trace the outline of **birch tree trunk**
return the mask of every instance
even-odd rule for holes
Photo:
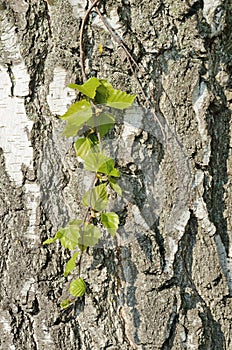
[[[99,8],[113,29],[126,45],[141,68],[136,71],[146,95],[155,108],[155,116],[138,107],[134,108],[114,130],[108,141],[108,149],[113,151],[122,174],[121,180],[126,192],[111,205],[118,208],[122,224],[113,245],[99,245],[84,256],[84,275],[88,285],[87,294],[70,308],[62,310],[59,305],[68,292],[69,281],[63,277],[63,267],[69,256],[59,245],[42,246],[43,240],[54,235],[57,229],[79,214],[81,197],[88,181],[88,174],[83,172],[73,150],[73,139],[62,138],[63,123],[58,118],[76,98],[75,92],[67,88],[68,83],[81,82],[79,35],[81,21],[91,2],[82,0],[0,0],[1,27],[0,32],[0,218],[0,349],[5,350],[139,349],[143,350],[194,349],[232,349],[232,226],[231,217],[232,203],[231,108],[232,104],[231,63],[232,52],[231,39],[232,12],[230,0],[171,0],[155,1],[143,0],[99,1]],[[138,95],[138,103],[144,107],[145,101],[121,46],[114,41],[94,10],[85,26],[84,37],[86,75],[108,79],[115,87]]]

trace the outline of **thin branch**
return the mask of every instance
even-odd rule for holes
[[[128,50],[122,40],[114,31],[108,23],[106,19],[102,14],[99,9],[97,5],[96,7],[96,11],[98,14],[101,20],[106,28],[113,38],[116,43],[123,48],[127,57],[128,58],[132,61],[135,66],[139,71],[141,70],[137,63],[134,59],[133,57]],[[93,0],[91,0],[92,4],[94,4]]]
[[[147,106],[151,108],[154,118],[157,122],[161,130],[164,140],[165,141],[167,141],[167,139],[168,134],[167,133],[164,129],[164,128],[161,122],[156,114],[155,105],[155,99],[153,93],[150,94],[151,100],[151,102],[147,97],[145,92],[137,75],[136,72],[135,67],[143,76],[143,73],[137,62],[135,60],[120,37],[116,34],[107,21],[107,19],[103,16],[98,7],[99,6],[94,6],[96,7],[96,11],[98,14],[102,22],[114,40],[124,51],[127,58],[134,77],[138,85],[140,90],[143,97],[146,102]],[[167,142],[167,147],[168,153],[172,155],[173,154],[173,150],[171,148],[171,144],[170,146]],[[167,120],[166,120],[165,116],[163,116],[168,128],[169,132],[173,134]],[[175,161],[174,162],[174,166],[177,174],[179,174]],[[91,0],[92,4],[94,5],[94,4],[93,0]],[[190,172],[189,165],[188,167],[188,171]],[[145,77],[145,79],[148,84],[148,81]]]
[[[130,53],[126,46],[123,42],[121,38],[117,35],[108,23],[106,19],[101,13],[98,7],[99,6],[96,6],[96,10],[100,18],[108,31],[114,40],[124,51],[127,58],[134,77],[146,102],[147,106],[147,107],[152,105],[151,104],[147,97],[141,84],[138,78],[134,68],[133,69],[133,65],[135,66],[139,72],[143,74],[143,72],[141,72],[141,69],[138,64]],[[93,0],[90,1],[93,3]]]
[[[151,103],[147,97],[134,68],[133,64],[141,74],[141,69],[138,64],[130,53],[120,37],[115,33],[108,23],[106,19],[101,13],[97,5],[96,7],[96,11],[98,14],[104,25],[116,43],[120,46],[121,46],[124,51],[127,58],[134,77],[139,87],[143,97],[146,102],[147,106],[148,107],[155,107],[151,105]],[[156,115],[154,109],[153,113],[155,118],[160,126],[162,133],[165,139],[165,132],[161,124]],[[93,6],[94,4],[93,0],[91,0],[92,4]]]
[[[97,4],[99,0],[95,0],[90,7],[86,12],[84,17],[82,20],[80,31],[79,43],[80,49],[80,62],[82,74],[83,81],[84,83],[87,79],[85,71],[84,56],[83,44],[83,40],[84,28],[87,22],[89,15],[92,10]]]
[[[97,13],[102,22],[113,39],[124,51],[127,58],[134,77],[138,85],[140,90],[143,97],[146,102],[147,107],[151,107],[154,118],[157,122],[161,130],[163,137],[167,142],[167,133],[164,128],[161,122],[156,114],[155,105],[155,99],[153,93],[150,94],[151,100],[148,99],[135,70],[136,69],[143,75],[144,72],[141,69],[141,68],[135,60],[129,51],[121,38],[116,34],[100,11],[97,5],[98,0],[91,0],[92,4],[88,10],[82,22],[80,37],[80,55],[82,72],[83,80],[86,80],[86,77],[84,63],[83,40],[83,35],[84,27],[90,12],[95,7]],[[168,153],[172,155],[171,145],[167,144]],[[173,133],[172,132],[166,119],[163,115],[165,121],[166,121],[169,132]],[[178,175],[179,172],[174,161],[174,166]],[[145,79],[148,84],[148,81],[145,77]],[[99,134],[98,137],[99,139]]]

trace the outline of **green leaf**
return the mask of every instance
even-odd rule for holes
[[[130,107],[134,101],[136,95],[132,95],[128,94],[127,93],[120,90],[117,90],[112,87],[112,85],[105,80],[100,80],[101,85],[97,88],[95,99],[95,102],[99,104],[105,104],[108,106],[119,109],[124,109]]]
[[[76,260],[77,256],[81,253],[79,252],[75,252],[71,258],[70,258],[66,264],[64,274],[65,277],[67,277],[72,270],[73,272],[74,267],[75,269],[76,264]]]
[[[81,278],[77,278],[77,279],[72,281],[70,285],[69,291],[71,295],[73,295],[75,297],[80,297],[84,295],[86,291],[86,286],[85,281]]]
[[[132,95],[128,94],[127,93],[120,90],[114,90],[110,95],[107,100],[106,104],[111,107],[119,109],[124,109],[130,107],[134,101],[136,95]]]
[[[111,172],[110,171],[109,175],[115,177],[120,177],[120,173],[118,169],[114,168],[113,168]]]
[[[79,239],[79,245],[80,247],[85,246],[83,247],[95,246],[95,245],[98,241],[101,235],[99,228],[91,224],[87,223],[85,223],[83,234]]]
[[[59,231],[58,230],[53,238],[50,238],[43,242],[43,245],[48,244],[54,243],[56,240],[60,239],[63,235],[60,230]]]
[[[82,201],[83,205],[85,205],[87,208],[90,204],[90,207],[96,211],[100,211],[104,210],[107,206],[108,202],[108,194],[106,190],[106,184],[100,184],[102,185],[95,186],[93,189],[92,194],[90,199],[90,190],[87,191],[83,197]]]
[[[54,243],[58,238],[56,235],[55,237],[51,238],[48,239],[43,242],[43,245]]]
[[[101,113],[98,117],[97,122],[98,120],[98,129],[101,137],[103,137],[113,128],[115,123],[115,119],[111,114],[107,113]]]
[[[72,89],[78,89],[78,86],[80,85],[71,83],[67,85],[69,86],[68,87]]]
[[[59,230],[56,235],[59,239],[61,243],[64,248],[68,248],[70,250],[74,250],[75,248],[78,244],[78,240],[80,236],[80,226],[82,222],[81,220],[77,220],[75,219],[67,224],[66,227],[59,229]]]
[[[110,158],[107,157],[103,154],[105,153],[89,152],[86,158],[85,157],[85,162],[84,166],[86,170],[92,171],[94,172],[98,172],[98,170],[103,164],[107,162]]]
[[[70,305],[71,301],[67,299],[63,300],[60,304],[60,307],[65,308],[66,308]]]
[[[114,169],[117,170],[114,167],[114,160],[110,158],[106,159],[106,160],[97,170],[97,172],[102,173],[109,175]]]
[[[119,171],[115,168],[114,167],[114,160],[111,158],[107,157],[104,153],[96,152],[92,152],[89,150],[85,157],[85,163],[84,165],[85,169],[93,172],[100,173],[116,177],[119,177],[120,175]]]
[[[99,132],[101,137],[104,137],[108,132],[108,131],[112,129],[115,123],[115,119],[112,114],[104,112],[102,112],[94,118],[95,117],[90,118],[87,124],[91,127],[96,129],[96,125]]]
[[[94,145],[92,141],[87,137],[85,138],[81,138],[77,140],[74,146],[75,147],[76,155],[80,157],[84,160],[88,154],[90,150]]]
[[[110,177],[109,179],[110,185],[115,192],[119,195],[122,196],[122,190],[120,186],[118,185],[117,180]]]
[[[83,125],[92,117],[92,111],[90,102],[86,100],[81,100],[71,105],[66,113],[63,116],[59,117],[65,120],[66,120],[66,125],[63,134],[65,137],[75,136]]]
[[[117,214],[113,212],[109,212],[105,213],[101,213],[101,220],[102,224],[106,227],[111,236],[115,237],[114,236],[117,231],[119,223],[119,218]]]
[[[113,89],[114,90],[111,84],[106,81],[108,80],[100,80],[101,85],[97,88],[96,93],[95,100],[94,100],[96,104],[106,104],[107,100],[109,97],[109,96]]]
[[[87,80],[84,84],[80,85],[76,84],[69,84],[68,87],[75,89],[77,89],[83,94],[93,99],[95,96],[97,87],[98,87],[101,85],[100,81],[96,78],[95,77],[91,77],[91,78]]]

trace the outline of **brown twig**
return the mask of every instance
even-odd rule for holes
[[[150,93],[151,100],[148,99],[139,79],[136,73],[135,67],[143,76],[143,73],[141,69],[141,68],[135,60],[120,37],[116,34],[100,11],[98,7],[99,6],[95,6],[96,12],[98,13],[99,17],[111,36],[114,40],[124,51],[127,58],[134,77],[138,85],[142,95],[147,105],[147,107],[150,107],[152,111],[154,118],[157,122],[163,135],[164,141],[168,141],[167,140],[167,138],[170,132],[171,136],[173,133],[171,130],[169,125],[165,117],[166,116],[163,116],[165,123],[166,121],[167,127],[169,132],[166,131],[165,131],[163,126],[160,120],[156,114],[155,105],[155,99],[153,93]],[[172,154],[172,150],[170,145],[167,143],[167,149],[169,154]],[[176,167],[175,161],[174,164],[175,169]],[[179,175],[179,171],[175,170]],[[148,83],[147,79],[145,78],[146,82]],[[93,0],[90,1],[94,4]]]
[[[114,40],[124,51],[129,63],[131,69],[135,79],[145,100],[147,104],[147,106],[150,106],[150,102],[146,96],[146,95],[142,86],[133,67],[133,64],[137,69],[138,71],[142,73],[141,70],[141,69],[138,64],[133,57],[129,51],[121,38],[116,34],[108,23],[106,19],[101,13],[97,5],[96,7],[96,11],[104,25]],[[93,0],[90,1],[93,3]]]
[[[142,70],[141,69],[138,64],[130,53],[120,37],[115,33],[108,23],[106,19],[101,13],[98,7],[98,6],[95,5],[96,12],[97,12],[102,22],[114,40],[124,51],[127,58],[134,77],[140,89],[142,95],[145,101],[146,101],[147,107],[153,108],[153,113],[154,117],[157,121],[161,129],[164,139],[166,139],[166,134],[161,123],[156,115],[154,107],[154,105],[152,107],[151,103],[147,97],[139,79],[133,66],[134,65],[137,69],[139,72],[144,73],[140,71]],[[96,3],[91,0],[92,6]],[[153,98],[153,102],[154,104],[154,99]]]
[[[83,40],[84,28],[88,19],[89,15],[92,10],[97,4],[99,0],[95,0],[90,7],[86,12],[84,17],[82,20],[80,31],[79,41],[80,51],[80,62],[82,74],[83,81],[84,83],[87,79],[85,71],[84,56],[83,44]]]
[[[81,45],[82,44],[83,34],[84,27],[88,17],[91,10],[95,7],[97,13],[102,22],[113,39],[124,51],[127,58],[134,77],[138,85],[142,95],[148,107],[150,107],[152,111],[154,118],[157,122],[163,135],[164,141],[166,141],[169,133],[173,134],[165,117],[163,116],[168,128],[169,132],[167,133],[164,128],[161,122],[156,114],[155,105],[155,99],[153,93],[150,94],[151,100],[148,99],[139,79],[136,72],[136,69],[143,75],[141,68],[135,60],[129,51],[121,38],[116,34],[100,11],[97,5],[97,1],[91,0],[92,4],[85,16],[82,22],[80,37],[81,54],[80,59],[81,57],[82,77],[86,80],[85,68],[84,67],[83,49]],[[170,146],[167,141],[167,149],[169,154],[173,154],[172,153],[171,145]],[[174,166],[177,173],[179,174],[179,172],[176,168],[176,165],[174,161]],[[147,79],[145,78],[147,82],[148,83]]]

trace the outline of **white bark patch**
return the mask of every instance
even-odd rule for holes
[[[210,235],[208,236],[214,237],[215,243],[217,248],[218,254],[219,259],[222,270],[225,276],[227,281],[227,285],[231,296],[232,294],[232,262],[230,258],[231,257],[227,258],[227,256],[224,245],[223,244],[220,237],[216,232],[216,228],[212,222],[210,220],[208,216],[208,213],[206,205],[203,199],[199,198],[194,202],[194,206],[193,206],[195,214],[201,224],[201,226],[204,230],[206,232]]]
[[[118,35],[122,37],[123,34],[122,25],[120,22],[118,14],[116,9],[112,9],[109,14],[109,17],[104,16],[107,22],[107,23],[117,34]],[[105,30],[107,29],[99,16],[96,16],[93,21],[93,24]]]
[[[209,134],[208,133],[207,128],[207,124],[205,118],[205,114],[207,110],[211,100],[211,95],[208,90],[206,85],[203,81],[200,85],[197,84],[194,90],[192,98],[193,102],[193,108],[195,112],[197,121],[198,123],[198,129],[202,140],[203,150],[203,157],[202,162],[204,165],[208,165],[210,159],[211,149],[210,144],[211,146],[211,139]]]
[[[223,1],[219,0],[204,0],[203,13],[203,15],[207,22],[211,27],[211,35],[214,36],[220,33],[221,29],[222,30],[225,23],[222,19],[222,18],[224,14],[221,6]]]
[[[24,104],[24,97],[28,95],[29,91],[29,84],[30,78],[23,60],[20,53],[20,49],[14,27],[5,20],[4,26],[4,30],[1,36],[1,42],[3,46],[4,54],[14,63],[10,66],[11,72],[9,72],[5,66],[0,65],[0,147],[4,150],[6,169],[11,179],[15,182],[16,186],[21,186],[23,179],[22,167],[27,169],[33,172],[33,150],[29,136],[34,123],[28,119]],[[38,238],[35,232],[35,228],[36,214],[40,193],[38,184],[30,184],[25,185],[26,200],[29,216],[29,224],[27,232],[24,234],[36,242]]]
[[[17,38],[15,34],[15,27],[10,23],[9,23],[7,18],[3,18],[2,25],[3,31],[1,35],[1,43],[2,55],[4,59],[6,55],[6,61],[10,62],[11,61],[16,62],[20,62],[21,61],[21,57],[19,48],[19,44]]]
[[[203,16],[207,19],[208,23],[209,23],[214,13],[216,8],[221,4],[221,0],[213,0],[215,1],[209,0],[204,0],[203,12]]]
[[[227,259],[227,254],[223,243],[222,242],[221,238],[218,234],[216,235],[215,236],[215,241],[217,248],[219,259],[221,266],[223,272],[225,276],[227,281],[227,285],[229,290],[230,295],[232,295],[232,265],[230,259]]]
[[[0,113],[1,117],[0,122],[0,145],[4,150],[6,169],[11,179],[15,182],[16,186],[21,186],[23,179],[22,167],[33,170],[33,149],[29,137],[33,124],[27,117],[24,105],[24,98],[28,93],[29,76],[23,62],[12,67],[12,71],[14,78],[14,88],[12,92],[12,82],[6,69],[1,66],[0,77]],[[26,233],[26,237],[36,241],[38,238],[35,232],[36,213],[40,195],[39,188],[37,184],[30,183],[25,185],[26,198],[29,217],[29,225]],[[11,92],[18,95],[14,96],[11,96]]]
[[[40,195],[39,186],[35,183],[28,183],[30,184],[25,184],[25,189],[27,194],[26,201],[27,210],[29,218],[29,224],[28,229],[26,235],[27,239],[31,239],[32,241],[36,241],[40,240],[40,237],[35,234],[37,227],[37,219],[38,215],[37,211],[39,206],[40,200]]]
[[[4,331],[8,333],[12,332],[11,331],[11,326],[9,321],[3,316],[2,316],[0,320],[0,324],[2,324],[3,328]]]
[[[167,236],[167,246],[166,259],[166,263],[165,272],[169,274],[173,274],[173,264],[175,259],[175,255],[178,250],[178,244],[185,231],[185,229],[190,217],[190,211],[187,209],[180,213],[179,212],[179,217],[175,223],[173,223],[173,228],[175,232],[175,236],[174,237],[169,234]],[[169,224],[168,229],[171,233],[171,228]]]
[[[71,5],[73,8],[73,15],[77,18],[83,18],[85,14],[86,10],[85,9],[86,3],[82,0],[68,0]]]
[[[6,168],[11,178],[15,181],[16,185],[20,186],[22,183],[22,165],[24,164],[28,167],[32,167],[33,151],[30,142],[28,138],[28,134],[32,127],[33,122],[28,119],[26,115],[23,96],[25,96],[28,92],[28,86],[29,78],[25,67],[22,63],[15,66],[12,70],[15,77],[19,80],[15,82],[15,86],[14,91],[16,91],[18,97],[14,96],[11,96],[12,83],[6,69],[0,65],[0,116],[1,114],[0,123],[0,141],[6,157]]]
[[[32,276],[30,279],[26,281],[23,287],[20,292],[21,296],[25,298],[28,295],[29,291],[34,292],[35,292],[34,283],[35,285],[35,280]]]
[[[117,31],[117,34],[122,35],[123,33],[122,28],[117,11],[118,10],[112,8],[110,12],[109,17],[105,17],[109,26],[116,31]],[[77,18],[83,18],[85,15],[86,11],[85,6],[86,6],[85,2],[82,1],[84,0],[68,0],[71,5],[73,9],[73,15]],[[97,14],[93,19],[93,24],[103,29],[106,29],[104,24]],[[91,1],[90,4],[91,6]]]
[[[139,209],[136,205],[134,205],[133,204],[132,211],[134,218],[135,224],[138,225],[144,229],[144,230],[149,231],[150,229],[150,228],[146,222],[141,215]]]
[[[195,174],[192,186],[192,190],[193,189],[197,187],[201,184],[203,183],[204,177],[204,172],[201,170],[197,170]]]
[[[202,197],[200,197],[194,202],[193,209],[196,216],[201,224],[201,226],[209,235],[210,236],[214,236],[215,232],[216,234],[216,229],[214,225],[210,220],[208,216],[208,213],[206,205]]]
[[[66,80],[67,72],[63,67],[57,66],[59,67],[55,67],[54,72],[54,77],[52,82],[50,83],[49,88],[49,95],[47,96],[47,100],[50,110],[53,114],[61,115],[65,113],[66,112],[68,107],[72,102],[74,99],[76,95],[75,90],[69,88],[68,89]]]
[[[40,335],[39,338],[35,332],[34,335],[34,339],[37,345],[38,350],[39,349],[43,349],[48,348],[48,344],[50,346],[50,350],[56,349],[51,345],[53,345],[53,341],[48,328],[45,323],[45,321],[39,323],[37,318],[36,317],[34,323],[35,325],[35,329],[39,329],[43,335],[42,338]]]
[[[9,338],[13,340],[12,332],[11,319],[9,316],[8,312],[1,311],[0,320],[0,330],[1,340],[4,344],[4,340],[6,339],[8,340]],[[13,345],[9,345],[9,346],[7,349],[11,350],[15,350],[15,346]]]

